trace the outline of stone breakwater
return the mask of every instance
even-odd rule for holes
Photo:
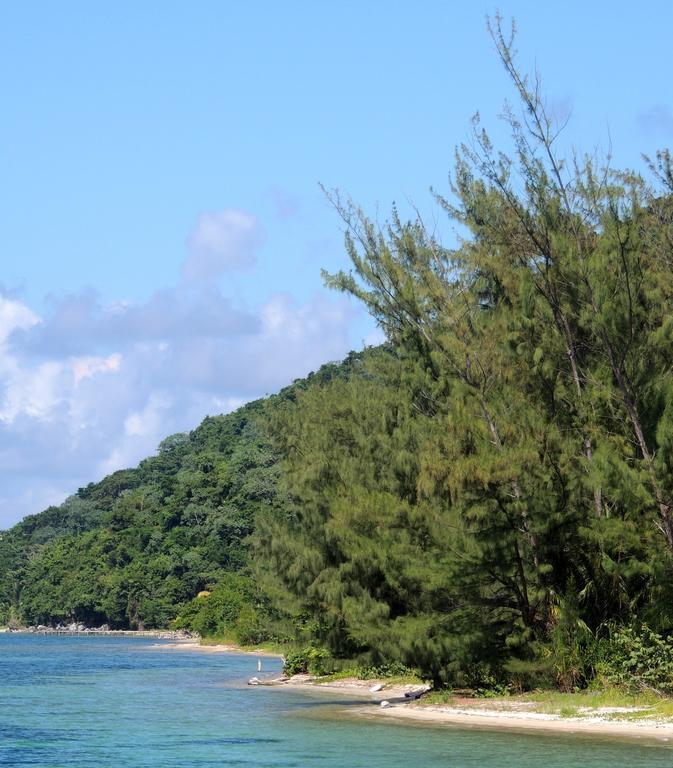
[[[198,635],[184,630],[129,630],[111,629],[107,624],[99,627],[89,627],[80,623],[73,623],[68,625],[61,625],[53,626],[39,625],[17,628],[8,628],[7,632],[31,634],[73,636],[77,635],[94,635],[128,637],[149,637],[175,641],[188,640],[192,641],[200,639]]]

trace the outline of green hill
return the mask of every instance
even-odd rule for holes
[[[0,622],[53,625],[78,621],[90,626],[106,624],[113,628],[141,628],[166,627],[201,590],[211,591],[226,582],[247,603],[258,605],[263,598],[249,577],[249,537],[259,514],[279,519],[287,514],[288,500],[279,487],[279,453],[270,442],[267,425],[272,416],[294,400],[299,391],[320,386],[336,377],[348,377],[359,367],[363,354],[351,354],[344,363],[327,365],[273,396],[247,404],[230,415],[207,417],[192,433],[168,436],[160,445],[156,455],[142,461],[136,468],[120,470],[79,490],[59,506],[28,517],[0,536]],[[218,630],[217,621],[201,630]]]

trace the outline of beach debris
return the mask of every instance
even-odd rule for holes
[[[261,679],[255,676],[248,680],[248,685],[261,686],[273,686],[284,685],[290,683],[290,678],[285,677],[281,677],[270,679]]]
[[[380,707],[383,708],[387,708],[391,706],[391,703],[387,700],[383,700],[382,702],[381,700]]]
[[[369,691],[374,693],[383,690],[384,686],[384,685],[380,683],[372,685],[369,689]]]

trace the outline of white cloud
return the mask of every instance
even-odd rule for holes
[[[71,362],[75,385],[78,385],[83,379],[90,378],[98,373],[115,372],[119,370],[122,360],[122,356],[118,353],[114,353],[106,357],[99,357],[93,356],[74,358]]]
[[[167,410],[172,404],[171,398],[160,393],[152,393],[148,402],[142,410],[137,412],[132,413],[124,420],[124,428],[125,434],[129,437],[140,437],[144,438],[156,432],[161,428],[161,420],[162,412]]]
[[[322,292],[301,304],[285,293],[272,294],[257,307],[237,308],[214,282],[225,270],[251,266],[263,238],[257,219],[243,211],[229,210],[201,214],[188,240],[189,252],[182,267],[182,280],[174,286],[157,291],[145,301],[103,303],[93,290],[50,298],[40,315],[18,299],[0,295],[0,529],[69,495],[81,486],[150,455],[165,436],[194,428],[206,415],[230,411],[252,399],[271,393],[328,361],[342,358],[349,351],[348,331],[357,314],[345,298]]]
[[[6,369],[11,371],[0,405],[0,421],[11,423],[22,415],[38,420],[49,419],[58,403],[63,389],[62,380],[65,365],[54,361],[45,362],[30,368],[21,368],[13,358],[5,359]]]
[[[142,457],[152,454],[161,440],[167,436],[164,431],[166,423],[170,421],[169,411],[173,404],[173,399],[165,393],[157,392],[152,392],[141,409],[129,413],[123,421],[123,431],[118,437],[109,454],[99,462],[95,470],[96,476],[103,476],[124,467],[133,465]]]
[[[17,330],[25,330],[39,323],[39,317],[23,304],[15,300],[0,296],[0,345],[4,344],[9,338],[12,333]]]
[[[275,294],[254,310],[234,311],[225,297],[209,288],[180,285],[154,294],[146,302],[105,305],[91,292],[52,300],[41,318],[21,302],[0,302],[4,343],[0,348],[0,487],[0,530],[26,514],[40,511],[43,499],[60,500],[86,483],[118,469],[133,465],[154,451],[161,440],[169,434],[194,428],[207,414],[231,411],[245,402],[276,390],[330,360],[339,359],[348,352],[348,328],[355,314],[345,299],[321,293],[302,305],[286,294]]]
[[[187,239],[189,254],[183,265],[183,277],[187,282],[215,280],[228,270],[247,268],[254,265],[256,258],[256,251],[263,243],[263,234],[260,226],[255,217],[245,212],[235,209],[224,210],[202,213],[198,218],[195,226]]]
[[[247,402],[245,399],[236,397],[220,398],[214,397],[212,403],[214,412],[226,414],[235,410],[242,406]]]

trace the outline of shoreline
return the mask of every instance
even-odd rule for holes
[[[186,634],[181,630],[160,629],[144,630],[118,630],[87,628],[79,630],[48,628],[29,628],[11,629],[7,627],[0,627],[0,634],[28,636],[87,637],[110,637],[149,638],[166,641],[156,645],[157,648],[188,650],[206,653],[223,653],[253,655],[269,658],[284,658],[282,653],[259,647],[242,647],[235,644],[217,643],[204,643],[198,635]]]
[[[242,647],[235,644],[204,644],[195,638],[187,638],[181,639],[177,638],[172,642],[163,643],[157,646],[165,649],[182,650],[187,650],[209,654],[221,653],[232,654],[251,655],[269,658],[275,658],[284,659],[283,654],[262,648],[256,648]]]
[[[474,706],[462,701],[460,706],[424,704],[412,698],[429,687],[421,684],[389,682],[384,679],[361,680],[356,678],[347,678],[325,682],[310,675],[296,675],[290,678],[262,678],[252,685],[279,690],[295,690],[317,694],[340,695],[364,700],[342,710],[345,715],[374,720],[384,719],[409,725],[460,727],[527,733],[543,733],[565,735],[582,734],[588,736],[620,737],[630,740],[644,739],[673,745],[673,720],[634,720],[618,719],[617,712],[597,710],[582,717],[563,717],[559,714],[530,711],[515,711],[487,707],[484,700],[474,700]],[[195,641],[177,644],[173,647],[216,653],[244,653],[278,658],[282,655],[227,645],[204,646]],[[388,706],[381,706],[382,702],[388,702]]]
[[[591,717],[581,718],[531,712],[515,713],[496,710],[471,710],[462,708],[427,706],[411,704],[401,704],[387,708],[375,707],[361,708],[354,714],[373,719],[381,718],[435,726],[455,726],[493,730],[504,730],[514,732],[541,732],[567,735],[580,734],[598,736],[620,737],[630,739],[649,739],[666,743],[673,742],[673,721],[634,721]]]
[[[474,706],[430,705],[404,697],[410,693],[420,691],[424,686],[397,683],[387,684],[385,680],[372,680],[364,681],[352,679],[322,683],[305,676],[297,676],[272,687],[368,698],[369,702],[358,703],[343,710],[346,715],[375,720],[381,719],[413,725],[461,727],[517,732],[616,737],[630,739],[644,739],[673,744],[673,720],[637,720],[619,719],[618,712],[596,710],[580,717],[563,717],[559,714],[530,711],[503,710],[484,706],[483,700],[475,700]],[[384,687],[378,691],[370,690],[379,684]]]
[[[251,655],[267,658],[285,658],[282,653],[263,648],[242,647],[235,644],[215,643],[211,644],[203,643],[199,636],[183,634],[182,630],[102,630],[94,628],[75,630],[48,628],[30,628],[10,629],[6,627],[0,627],[0,634],[28,636],[87,637],[109,637],[148,638],[165,641],[152,647],[173,650],[185,650],[206,653],[221,653]]]
[[[78,629],[58,628],[28,628],[12,629],[5,627],[0,627],[0,634],[17,635],[29,635],[75,637],[81,636],[122,637],[149,637],[168,640],[190,642],[198,640],[192,636],[183,634],[181,630],[158,629],[144,630],[118,630],[91,628]]]
[[[538,712],[530,709],[498,709],[495,699],[490,707],[484,700],[461,700],[459,705],[428,704],[415,700],[420,693],[429,690],[427,685],[379,679],[363,680],[354,677],[320,682],[320,678],[309,675],[296,675],[287,679],[278,674],[274,677],[260,677],[257,682],[248,681],[250,685],[279,690],[288,690],[352,697],[363,700],[345,707],[341,711],[345,716],[431,727],[457,727],[516,732],[615,737],[631,740],[643,739],[673,745],[673,719],[619,719],[620,712],[635,712],[636,708],[610,708],[587,710],[586,715],[565,717],[557,713]],[[168,642],[157,643],[156,648],[211,654],[242,654],[267,658],[283,658],[282,654],[261,648],[242,648],[233,644],[202,644],[197,638],[177,636],[169,631],[154,630],[136,631],[109,630],[89,632],[40,632],[18,631],[11,634],[45,634],[75,636],[151,637]],[[506,702],[511,708],[517,702]]]

